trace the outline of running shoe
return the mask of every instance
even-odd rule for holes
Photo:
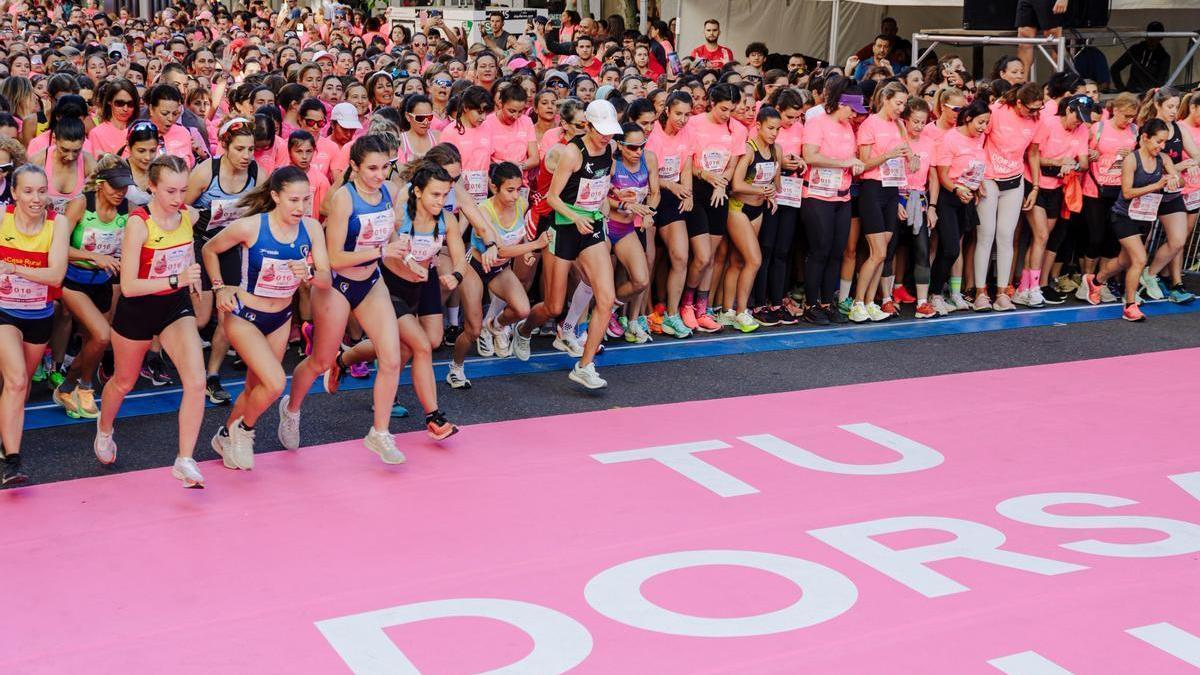
[[[229,442],[226,447],[233,458],[236,465],[243,470],[252,470],[254,466],[254,452],[255,430],[244,428],[242,418],[238,418],[228,430],[229,436]]]
[[[395,401],[392,407],[390,415],[393,418],[405,418],[409,416],[409,412],[406,407]]]
[[[78,409],[78,414],[84,419],[98,419],[100,412],[95,401],[95,393],[93,389],[89,388],[77,387],[74,392]]]
[[[1034,287],[1029,289],[1028,294],[1028,306],[1031,308],[1039,308],[1044,306],[1046,302],[1040,287]]]
[[[799,305],[803,305],[806,301],[806,293],[804,284],[798,284],[788,292],[788,297],[790,298]]]
[[[115,463],[117,455],[117,445],[113,439],[113,433],[106,434],[100,431],[98,424],[94,438],[93,447],[94,453],[99,462],[104,465],[110,465]]]
[[[753,311],[752,316],[761,326],[772,327],[779,325],[782,321],[778,310],[763,306],[758,308]]]
[[[978,292],[976,295],[972,308],[974,312],[980,312],[991,311],[993,303],[985,292]]]
[[[1098,283],[1093,274],[1088,274],[1083,277],[1084,283],[1082,287],[1087,289],[1086,298],[1089,303],[1093,305],[1098,305],[1101,301],[1101,289],[1105,285],[1102,283]]]
[[[856,323],[863,323],[870,320],[870,316],[864,303],[860,302],[854,302],[848,315],[849,321]]]
[[[1063,295],[1069,295],[1077,290],[1080,285],[1071,275],[1062,275],[1055,280],[1055,289]]]
[[[302,355],[305,356],[311,355],[313,344],[313,337],[314,327],[312,321],[303,321],[301,327],[302,349]]]
[[[733,327],[744,333],[752,332],[758,329],[760,325],[748,311],[743,311],[735,315]]]
[[[1138,303],[1130,303],[1125,306],[1122,317],[1124,320],[1132,322],[1139,322],[1144,321],[1146,317],[1137,304]]]
[[[637,317],[637,322],[644,333],[650,334],[649,323],[647,318],[644,314]],[[652,336],[649,340],[653,341]]]
[[[462,333],[462,326],[451,325],[446,327],[444,334],[443,345],[449,348],[453,348],[458,336]]]
[[[605,333],[606,337],[613,339],[619,339],[623,338],[625,334],[625,330],[622,325],[620,319],[614,314],[610,314],[610,316]]]
[[[647,324],[646,330],[653,334],[664,334],[663,324],[665,319],[664,313],[657,311],[649,315],[649,317],[644,316],[639,318],[646,319]]]
[[[471,383],[465,374],[465,366],[461,364],[457,364],[451,363],[446,378],[446,382],[454,389],[471,389]]]
[[[577,362],[569,375],[570,380],[588,389],[594,390],[603,388],[607,386],[607,382],[598,375],[594,363],[590,363],[586,366],[582,367]]]
[[[1165,280],[1160,277],[1156,277],[1160,292],[1161,292],[1164,297],[1169,297],[1171,287]]]
[[[279,418],[277,430],[278,440],[285,449],[294,450],[300,448],[300,412],[293,413],[289,412],[290,396],[285,394],[280,399],[278,405],[278,414]]]
[[[370,362],[360,362],[350,366],[348,373],[353,379],[367,379],[370,375]]]
[[[494,338],[493,334],[485,325],[479,334],[476,340],[476,349],[479,356],[484,357],[491,357],[495,355]]]
[[[174,381],[167,371],[166,365],[160,354],[147,354],[141,373],[142,377],[149,380],[154,387],[168,386],[174,383]]]
[[[715,316],[715,320],[719,325],[731,327],[737,325],[737,313],[731,309],[722,311]]]
[[[818,305],[809,305],[805,310],[803,314],[803,320],[814,325],[821,326],[829,326],[830,320],[824,309]]]
[[[325,391],[330,394],[336,393],[340,386],[341,381],[347,373],[347,368],[344,364],[341,352],[335,358],[334,364],[324,373],[323,380]]]
[[[564,334],[561,329],[556,332],[555,339],[552,344],[553,348],[566,353],[575,358],[579,358],[583,356],[584,346],[573,333]]]
[[[829,319],[830,323],[835,324],[848,324],[849,320],[846,315],[847,314],[842,313],[838,307],[834,305],[822,305],[822,309]]]
[[[951,306],[951,311],[965,311],[970,310],[972,306],[967,301],[961,292],[957,293],[953,293],[950,295],[948,304]]]
[[[44,382],[46,378],[46,374],[43,363],[39,362],[31,379],[32,383],[39,383]],[[145,371],[145,367],[143,367],[143,372]]]
[[[942,296],[939,294],[933,296],[930,302],[931,307],[936,314],[940,316],[948,316],[953,310],[951,307]]]
[[[1086,277],[1095,275],[1084,275],[1083,281],[1075,292],[1074,295],[1076,299],[1084,302],[1088,302],[1088,285],[1086,282]]]
[[[1181,304],[1188,304],[1194,301],[1196,296],[1190,292],[1181,284],[1178,284],[1171,288],[1167,297],[1172,303]]]
[[[512,356],[513,350],[510,327],[498,327],[494,321],[489,325],[485,326],[485,331],[491,335],[495,356],[499,358],[507,358]]]
[[[228,405],[232,397],[223,387],[218,375],[209,375],[206,380],[206,396],[209,402],[215,405]]]
[[[889,298],[884,301],[880,308],[882,312],[886,313],[889,317],[898,315],[899,311],[899,306],[894,300]]]
[[[721,330],[721,325],[715,321],[711,314],[706,313],[697,317],[697,328],[700,332],[713,333]]]
[[[1054,286],[1043,286],[1040,290],[1045,304],[1054,305],[1064,304],[1068,296],[1060,291]]]
[[[172,475],[175,479],[180,480],[184,488],[204,489],[204,479],[194,459],[188,458],[177,457],[172,468]]]
[[[680,315],[668,315],[662,320],[661,325],[662,333],[680,339],[691,337],[692,331],[689,327],[685,325]]]
[[[49,386],[53,389],[58,388],[65,380],[65,373],[64,375],[65,364],[62,369],[57,369],[47,374],[47,379]]]
[[[781,314],[781,319],[791,319],[793,324],[802,318],[805,311],[802,304],[798,303],[789,296],[786,296],[783,300],[780,306]],[[789,323],[785,320],[784,324]]]
[[[292,323],[289,332],[288,345],[290,346],[301,342],[301,334],[299,325]]]
[[[223,464],[227,469],[236,470],[240,468],[235,460],[231,447],[231,439],[226,426],[221,426],[213,436],[210,443],[213,450],[222,458]]]
[[[996,312],[1011,311],[1015,309],[1010,293],[1000,292],[993,303],[992,308]]]
[[[927,301],[918,305],[915,311],[915,317],[918,319],[926,319],[937,315],[938,313],[930,303]]]
[[[626,341],[638,344],[644,344],[653,341],[653,338],[640,321],[634,321],[629,323],[629,328],[626,333]],[[630,335],[634,337],[630,341]]]
[[[798,324],[803,315],[802,309],[799,313],[794,314],[784,306],[780,305],[771,309],[779,320],[781,325],[789,326]]]
[[[522,320],[515,325],[513,335],[513,352],[517,359],[523,361],[528,361],[531,355],[531,341],[529,337],[526,337],[521,334],[521,328],[525,325],[525,320]]]
[[[1013,303],[1016,305],[1025,306],[1029,306],[1029,298],[1030,292],[1027,290],[1019,290],[1012,296]]]
[[[905,286],[901,285],[898,285],[894,287],[892,296],[894,301],[900,304],[915,304],[917,300],[912,294],[908,292]]]
[[[866,306],[867,314],[872,322],[881,322],[891,318],[892,315],[882,310],[878,304],[871,303]]]
[[[381,432],[372,428],[364,439],[364,445],[371,451],[377,454],[385,464],[400,464],[406,461],[404,454],[396,448],[394,436],[388,431]]]
[[[106,351],[101,360],[97,368],[96,376],[98,385],[102,388],[112,377],[114,370],[113,355],[111,351]]]
[[[426,423],[428,434],[433,440],[440,441],[450,437],[458,432],[459,428],[447,420],[442,412],[438,410],[426,416]]]
[[[1139,292],[1145,295],[1152,300],[1160,300],[1165,299],[1166,295],[1159,283],[1159,279],[1151,273],[1148,267],[1144,267],[1139,278]]]
[[[67,392],[61,391],[61,388],[55,388],[52,393],[52,397],[55,404],[62,407],[67,416],[73,419],[80,419],[79,405],[75,391]]]
[[[21,455],[19,454],[5,456],[3,464],[3,470],[0,474],[0,484],[7,486],[10,485],[19,485],[28,482],[29,476],[21,468]]]
[[[1124,291],[1121,284],[1115,279],[1110,279],[1101,287],[1101,301],[1105,303],[1114,303],[1119,302],[1124,295]]]
[[[690,305],[683,305],[680,310],[680,316],[685,326],[691,331],[696,331],[698,327],[697,314],[694,307]]]
[[[854,302],[852,298],[847,297],[838,302],[837,308],[840,313],[846,316],[850,314],[853,308]]]

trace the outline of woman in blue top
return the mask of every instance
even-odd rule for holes
[[[652,232],[653,221],[660,198],[657,161],[653,153],[646,149],[647,137],[643,129],[637,124],[627,123],[623,126],[623,136],[616,142],[619,155],[613,165],[612,188],[609,198],[608,236],[617,259],[627,272],[625,280],[616,288],[616,297],[626,304],[627,316],[618,319],[614,311],[606,333],[613,338],[625,337],[627,342],[644,343],[651,340],[641,309],[641,293],[649,286],[650,262],[647,252],[648,232]]]
[[[401,352],[396,316],[386,287],[380,283],[379,263],[384,257],[403,258],[409,250],[392,237],[400,213],[386,182],[393,156],[385,139],[377,135],[365,135],[355,141],[350,150],[351,180],[340,187],[329,200],[329,212],[325,223],[327,248],[333,274],[332,287],[326,290],[315,289],[311,300],[314,323],[314,345],[312,354],[299,364],[294,371],[290,395],[281,402],[281,442],[291,450],[299,446],[299,434],[284,433],[293,427],[298,430],[299,412],[304,400],[317,377],[335,367],[348,320],[351,313],[375,346],[377,370],[374,386],[373,426],[364,439],[366,447],[380,456],[385,463],[398,464],[406,461],[389,430],[389,419],[400,372]]]
[[[287,379],[281,363],[290,332],[293,297],[303,281],[311,284],[312,289],[327,290],[331,284],[329,261],[320,224],[311,219],[312,191],[304,170],[289,166],[274,171],[269,180],[243,196],[237,205],[246,215],[226,226],[204,245],[201,255],[215,287],[217,311],[227,314],[224,325],[232,345],[247,366],[246,386],[234,403],[227,420],[211,441],[229,469],[252,469],[254,428],[261,414],[282,395]],[[241,247],[241,284],[227,287],[220,280],[220,255]],[[289,448],[298,445],[298,423],[298,416],[288,416],[281,405],[280,441]]]

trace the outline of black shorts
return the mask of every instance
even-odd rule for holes
[[[267,312],[245,307],[239,300],[231,314],[249,322],[259,329],[264,336],[269,336],[281,327],[290,323],[293,313],[290,306],[281,311],[273,312]]]
[[[403,279],[385,267],[382,274],[397,318],[407,315],[424,316],[443,314],[441,298],[440,281],[435,270],[431,270],[428,280],[421,282],[414,282]]]
[[[584,236],[573,223],[561,224],[555,223],[550,230],[551,235],[548,250],[554,256],[564,260],[573,261],[577,259],[582,251],[592,246],[604,243],[607,239],[603,219],[597,219],[592,224],[592,233]]]
[[[220,271],[223,283],[227,286],[238,286],[241,281],[242,247],[240,245],[218,255]],[[195,246],[196,260],[201,262],[201,286],[204,291],[212,290],[212,284],[206,268],[203,264],[201,252],[204,242],[197,240]]]
[[[895,234],[898,218],[899,191],[898,187],[884,187],[880,181],[874,180],[863,180],[857,200],[859,208],[861,233],[865,235],[876,234]]]
[[[485,272],[481,261],[482,255],[477,250],[472,253],[470,261],[470,265],[482,281],[485,289],[493,279],[506,269],[511,266],[511,261],[507,261],[503,264],[492,268]]]
[[[127,339],[137,341],[148,341],[161,334],[169,325],[183,318],[195,315],[189,293],[185,291],[177,291],[167,295],[153,295],[133,297],[122,297],[118,300],[112,326],[114,331]]]
[[[364,280],[356,280],[344,277],[334,272],[332,283],[334,288],[346,298],[352,310],[356,309],[380,278],[380,272],[378,267],[371,276]]]
[[[1063,27],[1066,14],[1053,14],[1054,0],[1019,0],[1017,4],[1015,22],[1017,28],[1031,27],[1044,31]]]
[[[100,313],[105,314],[112,308],[114,289],[114,279],[110,278],[106,281],[94,284],[76,282],[69,279],[64,279],[63,284],[64,289],[84,294],[92,303]]]
[[[747,204],[739,201],[731,199],[729,203],[729,213],[737,210],[744,214],[748,220],[752,222],[764,214],[767,208],[767,203],[756,205]]]
[[[1063,200],[1063,189],[1060,187],[1051,189],[1043,188],[1039,189],[1035,204],[1043,208],[1046,212],[1048,219],[1056,219],[1060,217]]]
[[[711,204],[714,189],[705,181],[695,181],[693,189],[693,208],[686,216],[687,227],[689,239],[702,235],[725,236],[728,216],[728,204],[723,204],[714,208]]]
[[[668,225],[672,223],[685,220],[685,215],[681,210],[681,202],[673,193],[663,188],[660,192],[660,199],[656,214],[654,218],[655,223],[659,225]]]
[[[1120,214],[1113,212],[1110,226],[1114,236],[1118,241],[1130,237],[1139,237],[1146,233],[1152,223],[1133,220],[1127,215]]]
[[[1168,200],[1164,194],[1164,199],[1161,203],[1158,213],[1159,218],[1164,216],[1187,212],[1185,201],[1182,196],[1177,195],[1175,198]]]
[[[0,325],[7,325],[15,327],[21,334],[23,343],[34,345],[44,345],[49,342],[53,326],[53,315],[47,317],[35,319],[20,318],[12,315],[0,309]]]

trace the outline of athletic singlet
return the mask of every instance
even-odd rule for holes
[[[256,296],[267,298],[287,298],[292,296],[303,280],[294,274],[288,263],[295,260],[309,261],[311,254],[311,240],[305,226],[301,222],[296,238],[289,244],[278,240],[271,230],[268,214],[262,213],[260,219],[259,231],[254,245],[242,248],[241,289]]]
[[[52,245],[55,213],[48,212],[42,228],[36,233],[31,235],[21,232],[16,225],[14,212],[15,206],[10,204],[0,220],[0,261],[23,267],[38,268],[48,268],[48,256]],[[0,310],[14,317],[26,319],[40,319],[52,316],[54,311],[54,302],[61,294],[61,289],[32,281],[13,273],[0,275]]]
[[[141,217],[146,224],[147,235],[139,253],[138,279],[160,279],[180,274],[194,262],[193,226],[186,210],[180,211],[180,223],[174,230],[164,230],[152,218],[147,209],[138,209],[129,215]],[[164,296],[178,293],[187,293],[189,289],[181,287],[177,289],[168,289],[155,294]]]
[[[1171,136],[1165,143],[1161,152],[1165,154],[1171,159],[1173,163],[1179,163],[1183,161],[1184,153],[1184,148],[1182,136],[1183,131],[1177,122],[1171,122]]]
[[[1114,214],[1130,217],[1135,220],[1148,220],[1138,214],[1157,213],[1158,207],[1163,199],[1163,193],[1159,191],[1146,194],[1132,200],[1127,199],[1122,192],[1113,205],[1112,210]],[[1140,152],[1135,150],[1130,156],[1136,162],[1132,186],[1136,189],[1147,186],[1157,182],[1163,177],[1164,163],[1161,156],[1155,157],[1156,164],[1153,170],[1147,171],[1142,165]],[[1149,220],[1155,220],[1152,215]]]
[[[113,220],[106,222],[100,221],[96,209],[95,192],[85,192],[85,213],[71,233],[71,247],[84,252],[113,256],[119,254],[123,233],[128,217],[128,203],[124,199],[117,207]],[[98,271],[93,263],[82,260],[70,262],[67,271],[67,277],[71,279],[72,268],[81,268],[89,271],[82,276],[87,280],[80,283],[104,283],[112,276],[108,272]],[[71,281],[81,281],[76,278]]]
[[[411,131],[401,132],[400,138],[399,163],[405,164],[424,155],[417,155],[415,149],[409,140],[408,136]],[[437,139],[433,138],[432,129],[426,136],[426,140],[429,142],[431,147],[437,144]]]
[[[620,196],[633,196],[632,203],[643,204],[649,193],[649,172],[643,151],[639,159],[639,167],[634,171],[630,171],[623,161],[614,161],[613,172],[611,182],[613,190]]]
[[[387,243],[395,227],[395,215],[393,203],[386,184],[381,186],[382,199],[376,204],[371,204],[365,201],[358,192],[354,181],[349,181],[346,185],[352,201],[352,211],[348,220],[346,236],[343,248],[344,252],[354,252],[369,249],[376,249]],[[358,263],[357,267],[369,267],[377,262],[373,260],[368,262]]]
[[[257,162],[252,161],[247,169],[247,180],[240,190],[233,192],[225,191],[220,183],[220,166],[222,157],[215,157],[211,159],[212,175],[209,184],[192,205],[200,211],[196,229],[202,230],[204,239],[211,238],[218,231],[243,215],[243,209],[238,207],[237,203],[241,196],[256,185],[258,172]]]
[[[518,197],[515,207],[515,216],[510,226],[506,226],[503,222],[491,199],[486,200],[480,204],[480,210],[489,223],[493,225],[499,236],[499,244],[506,246],[521,244],[525,236],[525,215],[528,208],[527,201]],[[472,227],[471,232],[471,246],[480,253],[486,252],[487,245]]]
[[[539,220],[553,211],[552,207],[547,203],[546,199],[553,177],[553,173],[549,171],[546,165],[546,155],[543,155],[540,161],[535,182],[529,196],[531,220],[535,223]]]
[[[578,137],[569,142],[580,150],[583,160],[580,167],[571,174],[560,194],[561,200],[580,212],[598,213],[608,195],[613,161],[611,148],[606,146],[601,155],[591,155],[588,151],[583,137]]]
[[[758,146],[756,140],[752,139],[747,143],[753,152],[751,160],[747,168],[745,178],[756,187],[764,187],[772,183],[779,170],[779,162],[775,160],[773,148],[768,150],[771,154],[766,157],[761,156],[762,151]]]
[[[410,255],[419,263],[427,264],[430,268],[434,267],[445,236],[446,230],[444,216],[439,213],[434,231],[425,233],[415,233],[414,224],[406,208],[403,214],[401,225],[397,232],[410,238]]]
[[[86,179],[84,171],[84,164],[82,154],[76,159],[76,178],[75,187],[71,193],[63,193],[56,190],[53,175],[55,145],[50,145],[47,150],[45,171],[47,176],[48,188],[47,192],[51,207],[56,212],[64,214],[68,203],[82,194]]]

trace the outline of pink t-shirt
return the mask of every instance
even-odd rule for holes
[[[163,143],[166,154],[175,155],[185,160],[190,169],[194,165],[195,159],[192,150],[192,138],[190,132],[183,126],[178,123],[169,128],[163,138]]]
[[[312,217],[320,222],[323,220],[320,214],[320,207],[327,195],[331,187],[329,179],[317,168],[315,164],[310,164],[307,175],[313,194],[312,213]]]
[[[495,112],[487,116],[481,126],[491,137],[492,149],[492,160],[498,162],[507,161],[522,166],[529,159],[528,144],[537,142],[533,121],[526,115],[521,113],[512,124],[506,124],[500,120]]]
[[[127,145],[127,129],[117,129],[111,122],[106,121],[94,127],[88,136],[88,140],[96,156],[108,153],[117,154]]]
[[[337,144],[327,137],[323,136],[319,136],[316,140],[313,158],[310,167],[325,176],[328,180],[332,180],[331,166],[334,160],[338,155],[340,149]]]
[[[857,133],[857,142],[859,146],[872,145],[869,158],[873,159],[881,156],[899,146],[904,145],[904,141],[898,121],[885,119],[881,114],[875,113],[866,118],[859,127]],[[884,165],[880,165],[865,171],[860,177],[864,180],[882,180]],[[899,169],[901,173],[907,173],[903,166],[906,162],[904,157],[888,160],[890,168]]]
[[[1098,158],[1091,166],[1084,183],[1084,196],[1095,198],[1099,196],[1097,182],[1102,186],[1117,186],[1121,184],[1122,165],[1117,163],[1118,153],[1122,150],[1133,150],[1136,146],[1136,132],[1133,124],[1128,125],[1124,130],[1120,129],[1109,119],[1098,124],[1098,138],[1096,133],[1089,134],[1089,146],[1098,152]]]
[[[1021,174],[1024,170],[1026,150],[1033,141],[1038,125],[1036,120],[1024,117],[1012,107],[998,103],[991,106],[992,112],[985,138],[984,146],[988,156],[985,172],[986,179],[1009,179]]]
[[[1182,173],[1184,180],[1184,185],[1182,191],[1185,197],[1194,193],[1200,191],[1200,170],[1194,168],[1186,170]],[[1195,126],[1186,120],[1178,122],[1179,128],[1191,138],[1193,142],[1200,142],[1200,127]],[[1185,150],[1182,155],[1185,160],[1192,159]]]
[[[798,120],[789,127],[781,127],[776,142],[782,153],[802,156],[802,146],[804,138],[804,125]]]
[[[452,123],[449,117],[439,117],[436,113],[431,121],[430,127],[434,131],[441,132]]]
[[[849,122],[838,122],[828,115],[822,115],[814,118],[807,123],[805,130],[804,145],[816,145],[819,153],[829,158],[840,160],[849,160],[855,156],[857,148],[854,130]],[[813,198],[828,201],[848,201],[852,174],[850,168],[817,167],[809,166],[806,175],[804,198]]]
[[[256,150],[254,154],[254,161],[258,164],[260,179],[265,180],[278,167],[290,165],[290,158],[285,141],[277,136],[274,144],[271,148],[261,151]]]
[[[707,114],[693,117],[687,123],[687,133],[691,141],[691,152],[695,167],[717,174],[724,172],[735,158],[745,153],[746,135],[744,126],[731,120],[730,125],[715,124]]]
[[[932,121],[922,130],[922,137],[928,137],[935,145],[948,130],[943,129],[937,126],[936,122]]]
[[[488,197],[488,172],[494,150],[492,135],[481,126],[470,128],[464,126],[461,133],[456,125],[449,125],[441,134],[441,141],[454,145],[462,156],[462,172],[463,185],[477,202],[481,202]]]
[[[668,135],[663,129],[660,123],[656,122],[648,139],[646,147],[655,154],[658,165],[658,173],[660,180],[675,182],[680,180],[684,161],[691,155],[692,140],[689,135],[690,123],[673,136]]]
[[[563,131],[561,127],[553,127],[545,132],[539,142],[538,146],[540,159],[544,161],[545,157],[551,149],[563,141]]]
[[[983,137],[971,138],[958,129],[944,133],[936,145],[933,162],[935,166],[949,166],[948,175],[951,181],[974,190],[978,188],[982,181],[986,165],[986,157],[983,147]]]
[[[928,190],[928,176],[932,166],[936,150],[936,145],[933,138],[923,133],[916,139],[909,138],[909,145],[920,161],[917,171],[908,173],[908,179],[907,188],[911,190],[918,190],[924,192]]]
[[[1088,146],[1087,125],[1080,124],[1073,132],[1067,132],[1062,123],[1063,117],[1043,115],[1032,142],[1039,144],[1040,157],[1055,159],[1068,159],[1076,157]],[[1042,175],[1038,177],[1038,186],[1043,189],[1054,189],[1062,186],[1062,178]]]

